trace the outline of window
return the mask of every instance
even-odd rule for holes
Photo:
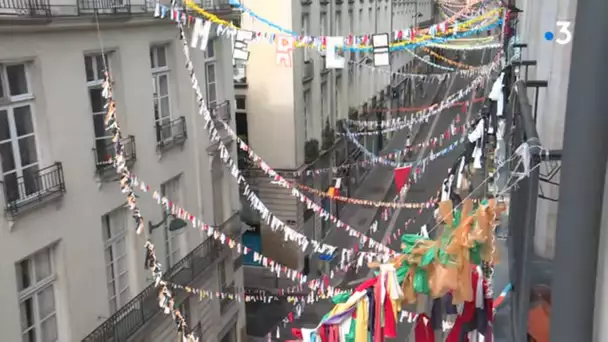
[[[0,65],[0,97],[4,104],[0,106],[0,159],[4,184],[7,196],[6,200],[10,202],[20,200],[24,200],[40,191],[42,186],[38,178],[39,160],[35,130],[33,107],[33,97],[28,80],[27,64],[13,64],[11,65]]]
[[[56,278],[52,247],[48,247],[21,261],[16,264],[16,273],[18,286],[20,305],[20,316],[22,335],[22,341],[27,342],[34,342],[59,341],[57,322],[55,295],[55,286]]]
[[[342,23],[341,12],[339,11],[337,11],[335,15],[335,30],[334,34],[338,37],[341,33],[342,29]]]
[[[207,103],[209,109],[215,107],[218,101],[217,91],[216,68],[216,62],[207,62],[205,67],[206,83],[207,99]]]
[[[93,115],[94,133],[96,157],[98,162],[109,161],[113,155],[113,147],[111,141],[111,133],[105,129],[104,118],[106,113],[105,106],[106,101],[102,94],[103,90],[102,88],[105,78],[104,72],[107,67],[109,69],[108,55],[95,54],[93,55],[88,55],[84,57],[85,65],[86,80],[88,89],[92,115]]]
[[[321,27],[320,36],[326,36],[328,32],[328,30],[327,13],[323,12],[320,15],[320,21]]]
[[[328,103],[328,99],[327,92],[328,91],[327,82],[323,82],[321,85],[321,107],[322,121],[323,125],[325,125],[325,121],[327,117],[328,113],[328,109],[327,107]]]
[[[301,31],[303,36],[308,36],[310,33],[309,13],[303,13],[302,16],[302,27]],[[310,60],[310,56],[308,47],[303,49],[304,56],[304,60],[305,62]]]
[[[354,29],[354,20],[353,15],[354,15],[352,10],[349,10],[348,13],[348,21],[349,29],[348,34],[352,34],[355,32]],[[339,32],[338,35],[340,34]]]
[[[236,97],[236,110],[246,110],[246,98],[244,97]]]
[[[358,30],[358,34],[363,34],[363,32],[362,27],[364,22],[366,22],[364,18],[363,17],[363,9],[359,9],[359,19],[358,21],[359,25]]]
[[[127,208],[119,208],[107,214],[102,217],[102,234],[104,242],[104,252],[106,267],[107,286],[110,314],[114,313],[131,299],[129,280],[126,236],[129,214]]]
[[[222,291],[222,287],[226,284],[227,280],[226,273],[226,268],[225,263],[226,259],[223,259],[218,262],[217,268],[218,288],[221,292]]]
[[[373,15],[373,10],[374,9],[370,8],[368,10],[368,17],[369,23],[374,23],[375,21],[375,19]]]
[[[170,97],[169,86],[169,70],[167,60],[167,46],[152,46],[150,49],[150,59],[152,75],[154,110],[154,115],[156,130],[156,136],[157,142],[164,142],[172,138]]]
[[[341,110],[342,110],[341,97],[342,81],[342,77],[336,77],[335,101],[336,107],[336,112],[331,114],[336,115],[340,116],[339,115]],[[333,118],[332,122],[335,122],[335,118]]]
[[[166,264],[171,266],[181,259],[183,255],[182,244],[185,244],[183,232],[186,230],[182,229],[175,231],[170,231],[169,227],[173,217],[168,217],[164,224],[165,238],[165,248],[167,256]],[[181,203],[181,175],[162,183],[161,186],[161,195],[173,203],[177,205]],[[167,208],[163,207],[163,215],[169,214]]]
[[[215,59],[215,47],[214,43],[215,41],[211,39],[209,39],[207,45],[207,47],[205,51],[205,59]]]
[[[312,124],[312,120],[310,116],[311,106],[311,95],[310,90],[304,91],[304,133],[305,141],[308,141],[309,139],[308,133],[313,131]]]

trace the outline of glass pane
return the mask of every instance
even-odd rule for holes
[[[0,110],[0,141],[6,140],[11,138],[10,130],[8,125],[8,112],[5,110]],[[1,98],[1,93],[0,96]]]
[[[153,93],[153,97],[156,98],[158,95],[157,88],[157,84],[156,75],[153,75],[152,80]]]
[[[2,70],[0,70],[0,98],[5,97],[4,86],[4,78],[2,72]]]
[[[127,274],[126,272],[120,275],[119,274],[118,283],[118,287],[119,289],[123,289],[128,286],[128,272]]]
[[[12,144],[9,140],[8,142],[1,144],[0,145],[0,158],[2,163],[1,164],[3,172],[9,172],[15,169],[15,162],[13,153],[12,148]]]
[[[164,46],[161,46],[156,48],[157,50],[157,67],[163,67],[167,66],[166,54],[166,50]]]
[[[213,85],[208,85],[208,101],[210,105],[215,103],[216,101],[217,103],[217,96],[215,84],[211,84]]]
[[[124,255],[119,256],[117,261],[116,264],[116,269],[119,274],[124,272],[128,271],[127,257],[123,254]]]
[[[20,198],[19,191],[19,186],[17,181],[17,177],[16,173],[13,173],[9,174],[5,174],[4,177],[4,185],[6,189],[7,202],[15,201],[19,199]]]
[[[169,97],[164,97],[160,99],[161,111],[160,110],[161,117],[165,118],[170,117],[170,112]]]
[[[20,314],[22,332],[31,327],[35,324],[34,319],[34,315],[33,298],[28,298],[23,302],[21,303],[20,308]]]
[[[17,136],[20,136],[28,134],[34,133],[33,122],[31,112],[31,107],[28,105],[20,107],[15,107],[13,110],[15,124],[16,128]]]
[[[154,100],[154,113],[155,121],[158,121],[160,117],[160,114],[159,101],[156,97]]]
[[[32,329],[23,334],[23,338],[22,341],[25,342],[37,342],[36,339],[35,329],[33,327]]]
[[[246,108],[246,102],[245,98],[236,98],[236,108],[241,110],[245,110]]]
[[[51,314],[55,312],[55,302],[53,286],[52,285],[47,287],[43,290],[37,294],[39,314],[40,319],[44,319]]]
[[[16,264],[16,275],[18,287],[19,291],[23,290],[27,288],[31,285],[30,263],[30,259],[26,259]]]
[[[106,131],[105,126],[104,120],[105,116],[104,114],[95,114],[97,115],[93,115],[94,131],[95,136],[96,138],[105,137],[110,135],[108,131]]]
[[[116,241],[115,248],[116,248],[115,253],[117,257],[120,256],[122,256],[126,254],[126,246],[125,239],[124,237]]]
[[[100,54],[96,56],[96,63],[97,79],[99,80],[103,80],[104,78],[104,71],[105,69],[104,64],[104,60],[103,55]]]
[[[25,94],[29,94],[28,88],[25,69],[25,64],[19,64],[17,65],[12,65],[6,66],[6,71],[9,88],[10,94],[12,96]]]
[[[121,305],[125,305],[130,299],[130,291],[128,287],[126,287],[120,294],[120,303]]]
[[[116,293],[115,285],[114,281],[110,281],[107,285],[108,293],[109,298],[111,298],[115,297]]]
[[[152,47],[149,49],[150,59],[151,68],[155,68],[156,66],[154,59],[154,48]]]
[[[34,255],[34,262],[36,281],[40,281],[52,275],[52,271],[51,256],[48,249],[46,250],[39,252]]]
[[[37,156],[35,136],[34,135],[22,138],[19,139],[19,150],[21,161],[21,166],[29,165],[37,162]]]
[[[111,298],[113,299],[110,299],[109,304],[110,310],[110,314],[112,314],[116,312],[117,311],[117,307],[116,303],[115,298]]]
[[[216,79],[215,74],[215,64],[213,63],[208,63],[206,69],[206,80],[208,84],[210,83],[214,83]]]
[[[21,195],[24,197],[35,193],[41,189],[40,180],[38,176],[38,170],[39,170],[37,165],[34,165],[23,170],[23,189],[24,193]]]
[[[113,256],[112,247],[110,246],[106,248],[104,253],[104,257],[106,265],[108,265],[112,263],[113,261]]]
[[[205,52],[206,56],[206,58],[214,58],[215,56],[214,45],[214,41],[210,39],[207,44],[207,47]]]
[[[93,65],[93,61],[91,56],[85,56],[85,66],[86,78],[87,82],[95,80],[95,77]]]
[[[91,104],[91,109],[93,113],[103,113],[106,111],[104,110],[105,100],[102,94],[103,90],[100,88],[89,88],[89,93]]]
[[[41,328],[42,342],[56,342],[58,339],[57,326],[56,315],[54,315],[46,319],[43,323],[42,321]]]
[[[160,75],[158,76],[159,86],[159,92],[158,94],[159,96],[163,96],[168,95],[168,76],[166,75]]]
[[[104,139],[95,139],[95,147],[97,155],[96,156],[98,162],[106,162],[110,163],[114,155],[113,151],[113,147],[111,142],[111,138]]]

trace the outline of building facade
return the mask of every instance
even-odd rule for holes
[[[0,220],[0,297],[4,304],[0,314],[0,330],[5,341],[174,341],[177,330],[170,316],[162,314],[158,306],[158,295],[148,271],[144,269],[144,242],[148,239],[154,244],[166,278],[172,282],[213,291],[231,291],[242,286],[241,259],[196,229],[168,230],[174,217],[163,211],[150,194],[139,193],[139,206],[147,222],[143,233],[138,236],[112,166],[113,149],[103,122],[105,111],[101,87],[106,67],[112,75],[118,116],[123,134],[126,158],[133,172],[176,204],[236,238],[241,235],[240,206],[237,185],[224,168],[204,129],[204,120],[199,116],[175,25],[168,20],[154,19],[154,8],[142,1],[103,2],[82,0],[11,1],[0,3],[0,145],[2,201],[5,211]],[[245,326],[244,304],[230,300],[200,300],[184,293],[176,293],[176,303],[201,341],[239,342]],[[201,84],[206,87],[207,101],[218,119],[234,121],[232,71],[230,40],[212,39],[205,53],[197,50],[192,53]],[[230,16],[233,12],[229,5],[213,7],[221,15]]]
[[[249,44],[250,56],[245,68],[235,73],[235,90],[237,105],[237,125],[241,134],[255,151],[271,166],[287,177],[319,189],[326,189],[342,175],[331,172],[315,178],[301,176],[309,169],[329,167],[346,163],[362,156],[350,156],[346,141],[334,137],[338,120],[352,117],[367,118],[374,108],[386,108],[404,103],[405,77],[392,76],[396,72],[414,71],[413,56],[405,51],[391,53],[391,67],[373,68],[371,52],[346,52],[343,56],[346,61],[344,69],[329,69],[325,67],[325,57],[313,48],[298,48],[293,50],[287,63],[277,57],[277,47],[264,42]],[[337,0],[272,0],[263,2],[244,2],[245,6],[260,16],[282,27],[305,36],[347,36],[351,34],[362,36],[427,25],[431,20],[433,9],[431,1]],[[298,202],[288,191],[272,184],[268,178],[254,167],[248,171],[248,178],[268,208],[286,222],[319,241],[327,234],[329,227]],[[260,248],[266,255],[291,267],[299,269],[305,268],[305,259],[298,249],[267,229],[261,229]],[[241,26],[246,29],[264,32],[274,31],[263,23],[244,14],[241,19]],[[346,177],[341,186],[351,192],[367,170],[357,170],[354,177]],[[363,142],[371,150],[377,152],[381,149],[377,137],[368,135]],[[246,271],[254,271],[247,266]]]

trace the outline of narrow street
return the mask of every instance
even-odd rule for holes
[[[400,227],[404,227],[406,222],[411,219],[415,220],[408,227],[408,233],[416,233],[422,225],[432,220],[432,209],[424,210],[420,216],[417,209],[406,209],[399,211],[394,211],[387,221],[380,218],[381,210],[346,204],[340,212],[340,218],[363,232],[367,231],[374,219],[378,219],[378,231],[371,235],[376,241],[382,241]],[[463,151],[464,147],[460,146],[446,156],[440,157],[431,163],[420,180],[411,187],[406,196],[406,202],[424,202],[436,194],[448,170]],[[396,189],[393,183],[393,168],[386,166],[375,166],[361,186],[355,192],[354,197],[369,199],[393,200],[396,195]],[[481,106],[480,102],[468,107],[467,113],[462,113],[462,106],[451,108],[431,118],[428,123],[422,124],[414,140],[414,144],[423,142],[446,131],[456,116],[460,114],[460,123],[474,119]],[[290,327],[312,328],[316,326],[320,320],[334,306],[330,300],[324,300],[307,306],[301,317],[281,330],[279,341],[291,339]],[[440,101],[446,96],[466,87],[469,80],[462,77],[457,77],[449,81],[436,92],[437,84],[428,84],[427,98],[421,100],[417,105],[427,105]],[[354,287],[358,283],[372,274],[367,267],[363,267],[357,272],[349,272],[345,275],[334,278],[331,282],[333,286],[344,288]],[[351,238],[346,239],[343,231],[333,230],[325,241],[344,247],[352,247],[356,241]],[[399,131],[383,151],[388,151],[402,148],[405,144],[406,131]],[[486,64],[491,60],[488,52],[485,57],[480,53],[469,53],[467,60],[469,64],[476,65],[482,57]],[[403,323],[399,325],[398,336],[407,336],[411,328],[411,324]],[[431,151],[427,148],[412,154],[411,161],[425,157]],[[389,245],[394,249],[399,249],[399,242],[396,241]],[[387,185],[387,189],[382,197],[379,188]],[[464,99],[471,99],[470,95]],[[415,311],[415,307],[408,310]],[[276,339],[275,331],[272,333]],[[444,143],[444,147],[450,143]],[[430,224],[429,229],[434,226]]]

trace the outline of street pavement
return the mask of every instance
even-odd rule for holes
[[[436,194],[448,170],[465,148],[461,146],[449,154],[439,158],[429,164],[422,178],[409,189],[406,198],[406,202],[424,202]],[[366,181],[360,188],[364,194],[357,191],[353,197],[392,201],[396,195],[396,190],[393,184],[392,168],[385,166],[376,166],[371,172]],[[461,123],[475,115],[480,108],[480,103],[469,107],[468,113],[462,113],[462,106],[446,110],[432,118],[426,123],[422,125],[414,140],[415,144],[425,141],[446,131],[456,116],[461,115]],[[432,210],[425,210],[420,216],[417,209],[405,209],[398,212],[393,220],[386,221],[379,219],[378,231],[370,236],[379,242],[398,227],[404,227],[406,221],[415,218],[415,222],[409,225],[409,233],[417,233],[422,225],[431,221],[432,217]],[[321,318],[334,306],[328,299],[314,304],[308,305],[299,319],[281,330],[280,338],[274,337],[273,341],[284,341],[292,338],[290,331],[290,327],[301,327],[308,328],[315,327]],[[345,207],[340,213],[340,218],[362,232],[366,232],[373,220],[378,218],[378,210],[356,206],[356,208]],[[439,101],[445,96],[453,93],[467,86],[470,80],[460,77],[455,77],[452,84],[441,88],[437,97],[434,90],[427,91],[427,96]],[[356,242],[353,238],[348,237],[343,231],[333,229],[328,238],[327,242],[342,247],[352,248]],[[331,281],[334,286],[348,287],[348,284],[367,277],[369,270],[364,266],[359,272],[350,272],[339,279]],[[402,131],[397,133],[390,143],[386,150],[392,150],[404,147],[406,133]],[[400,338],[408,336],[411,329],[411,324],[403,323],[398,325],[398,334]],[[481,53],[469,53],[468,64],[479,63]],[[380,193],[379,187],[389,185],[389,192]],[[395,249],[399,249],[399,242],[396,241],[389,246]],[[417,158],[425,156],[431,151],[427,149]],[[429,105],[429,99],[423,99],[423,104]],[[488,62],[490,57],[488,52],[484,62]],[[416,308],[406,308],[414,312]],[[433,227],[432,223],[429,228]]]

